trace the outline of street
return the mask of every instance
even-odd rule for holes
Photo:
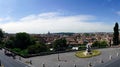
[[[92,66],[92,67],[96,66],[94,67],[103,67],[103,65],[108,64],[109,66],[109,63],[114,61],[114,60],[119,58],[120,56],[120,55],[118,56],[117,57],[117,52],[120,54],[119,49],[120,51],[120,48],[107,48],[103,49],[97,49],[100,50],[102,54],[98,56],[90,58],[79,58],[75,56],[75,52],[60,53],[59,55],[59,59],[62,61],[58,61],[58,54],[47,55],[45,56],[40,56],[28,58],[29,60],[30,58],[33,62],[33,65],[36,67],[40,67],[41,66],[42,67],[44,62],[45,66],[46,67],[58,67],[59,64],[61,67],[74,67],[74,64],[76,64],[76,67],[88,67],[89,62],[91,62]],[[103,60],[103,63],[101,63],[101,60]],[[110,55],[112,57],[110,60]],[[109,67],[108,65],[107,67]]]
[[[118,56],[117,57],[117,52],[120,54],[119,49],[120,51],[120,48],[107,48],[103,49],[98,49],[103,53],[100,55],[95,57],[89,58],[79,58],[75,56],[75,52],[61,53],[60,52],[59,57],[60,61],[58,61],[58,54],[51,54],[53,55],[40,56],[34,57],[23,59],[23,57],[21,61],[18,61],[18,59],[14,59],[11,57],[9,57],[5,55],[4,54],[2,50],[0,50],[0,58],[1,62],[4,66],[5,67],[30,67],[26,65],[28,64],[24,64],[26,62],[24,61],[31,60],[32,60],[32,65],[35,67],[43,67],[43,62],[45,65],[45,67],[58,67],[58,65],[62,66],[63,67],[74,67],[74,64],[76,64],[76,67],[87,67],[89,62],[91,62],[93,66],[94,67],[120,67],[120,63],[119,65],[120,59],[120,55]],[[100,60],[102,59],[104,63],[101,63]],[[112,58],[110,61],[109,56],[113,57]],[[24,62],[24,63],[20,63],[23,62]]]
[[[116,58],[108,62],[106,62],[102,64],[97,65],[94,67],[120,67],[120,57],[119,57],[117,58]]]
[[[9,57],[5,55],[4,54],[0,49],[0,59],[3,66],[4,64],[4,67],[29,67],[27,65],[16,60],[11,57]]]

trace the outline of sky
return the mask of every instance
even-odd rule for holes
[[[73,32],[77,33],[86,32],[113,32],[113,28],[116,22],[120,23],[120,0],[0,0],[0,28],[4,31],[8,33],[16,33],[20,32],[35,33],[47,33],[48,31],[52,33],[61,32]]]

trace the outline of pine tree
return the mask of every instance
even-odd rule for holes
[[[115,26],[113,29],[114,29],[113,38],[113,45],[118,45],[119,43],[119,26],[117,22],[116,21]]]
[[[0,29],[0,42],[1,44],[4,36],[4,31],[3,33],[2,29]]]

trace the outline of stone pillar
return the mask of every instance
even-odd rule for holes
[[[43,62],[43,67],[45,67],[45,64]]]
[[[109,58],[110,61],[112,59],[112,55],[110,55]]]
[[[60,64],[58,64],[58,67],[60,67]]]
[[[76,67],[76,64],[74,64],[74,67]]]
[[[119,53],[117,53],[117,56],[119,56]]]
[[[100,63],[104,63],[103,59],[100,59]]]
[[[21,60],[21,57],[19,55],[19,60]]]
[[[88,67],[92,67],[92,63],[90,61],[88,64]]]
[[[32,60],[30,60],[30,64],[32,65]]]

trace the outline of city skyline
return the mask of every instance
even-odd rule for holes
[[[18,1],[19,0],[6,0],[8,1],[1,0],[0,3],[0,28],[2,28],[5,32],[12,33],[22,32],[35,33],[47,33],[49,30],[51,33],[62,32],[73,32],[77,33],[84,32],[113,32],[113,28],[115,23],[120,21],[119,16],[120,18],[120,10],[119,5],[120,7],[120,1],[118,0],[75,0],[77,1],[69,0],[24,0],[26,1],[22,0]]]

